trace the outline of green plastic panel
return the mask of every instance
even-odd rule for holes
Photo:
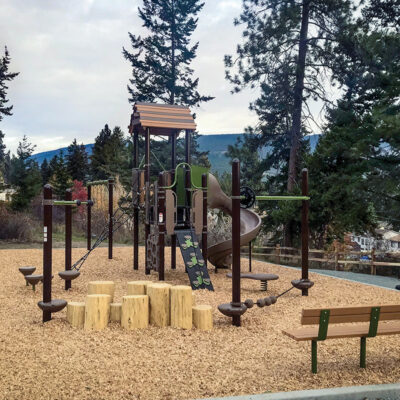
[[[181,206],[185,205],[185,178],[184,180],[185,168],[178,168],[177,173],[177,183],[176,187],[177,201],[177,206]],[[200,166],[191,165],[191,170],[192,188],[194,184],[194,186],[201,187],[202,174],[209,172],[208,168]]]

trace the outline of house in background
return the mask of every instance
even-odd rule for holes
[[[400,233],[392,230],[381,227],[376,232],[376,236],[368,235],[363,235],[349,234],[348,237],[353,247],[361,251],[370,251],[374,248],[377,250],[392,252],[400,252]]]

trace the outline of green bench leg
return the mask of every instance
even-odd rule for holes
[[[366,368],[366,337],[361,337],[360,344],[360,367],[362,368]]]
[[[312,340],[311,347],[311,357],[312,373],[315,374],[317,373],[317,342],[316,340]]]

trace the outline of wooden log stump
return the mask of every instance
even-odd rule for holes
[[[212,307],[208,305],[198,305],[192,307],[193,326],[201,330],[212,330],[213,326]]]
[[[93,282],[89,282],[88,289],[88,293],[89,295],[96,294],[101,294],[110,295],[111,297],[111,304],[114,300],[115,287],[115,283],[111,281],[91,281]]]
[[[149,297],[146,295],[131,295],[127,296],[123,296],[122,301],[121,324],[122,327],[129,330],[147,328],[149,324]]]
[[[67,307],[67,320],[73,327],[82,328],[83,328],[85,319],[85,303],[83,302],[68,302]]]
[[[141,281],[132,281],[127,283],[128,291],[127,289],[127,294],[130,295],[143,295],[147,294],[147,285],[155,283],[152,281],[147,280],[143,280]]]
[[[192,289],[188,286],[179,285],[171,287],[171,326],[173,327],[185,329],[192,329]]]
[[[120,303],[111,303],[110,306],[110,322],[121,322],[121,318],[122,304]]]
[[[110,312],[111,296],[104,294],[91,294],[86,297],[85,311],[85,315],[84,330],[101,330],[107,327],[109,320],[110,316]]]
[[[147,286],[147,292],[149,297],[150,311],[150,324],[160,327],[165,327],[170,325],[170,293],[171,285],[164,283],[154,283]]]
[[[195,306],[196,304],[196,300],[194,291],[192,291],[192,306]]]

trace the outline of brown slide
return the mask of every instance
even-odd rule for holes
[[[241,227],[240,243],[242,247],[257,237],[261,227],[261,218],[253,211],[246,209],[241,209],[240,217]],[[230,216],[232,213],[232,201],[222,190],[216,178],[211,174],[209,174],[208,207],[213,209],[217,208]],[[208,260],[216,267],[227,267],[231,265],[232,242],[231,240],[227,240],[210,246],[207,251]]]

